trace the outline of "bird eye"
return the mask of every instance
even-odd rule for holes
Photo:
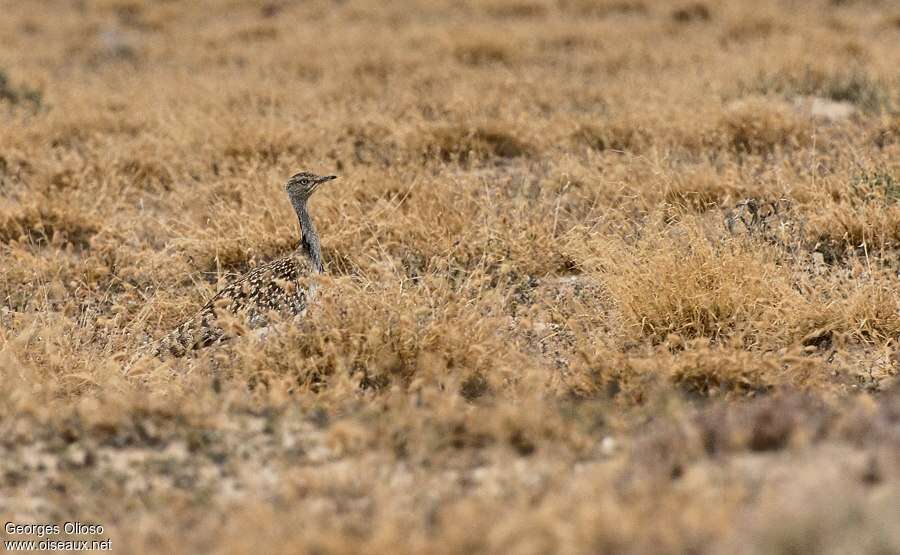
[[[304,186],[305,186],[309,185],[310,181],[310,180],[305,178],[301,180],[300,179],[300,184]]]

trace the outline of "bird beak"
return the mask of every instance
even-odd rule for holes
[[[326,176],[322,177],[319,179],[319,183],[322,183],[333,180],[337,178],[337,176],[333,175],[329,175],[331,176]]]

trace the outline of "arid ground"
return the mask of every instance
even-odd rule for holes
[[[0,522],[95,523],[122,553],[760,553],[900,553],[900,25],[900,6],[889,0],[603,0],[263,1],[0,0]],[[191,315],[228,280],[297,246],[299,229],[282,184],[301,169],[341,175],[311,200],[327,266],[317,298],[301,323],[284,322],[264,338],[249,334],[181,360],[134,359],[144,346]],[[38,539],[2,531],[2,539]]]

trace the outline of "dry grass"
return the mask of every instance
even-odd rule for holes
[[[890,553],[900,551],[900,432],[900,141],[897,14],[886,1],[784,3],[507,0],[400,2],[94,2],[3,3],[0,21],[0,466],[0,518],[17,522],[101,522],[117,548],[128,552],[653,553]],[[124,373],[137,348],[176,325],[233,276],[292,249],[298,229],[280,184],[300,168],[343,175],[312,201],[328,272],[306,320],[260,339],[249,335],[185,361],[141,361]],[[730,209],[748,197],[780,210],[724,225]]]

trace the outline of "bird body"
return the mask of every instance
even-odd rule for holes
[[[299,220],[301,231],[301,241],[297,249],[288,256],[271,261],[252,270],[217,292],[196,314],[155,343],[152,356],[163,357],[168,356],[181,357],[193,350],[203,348],[234,336],[234,329],[227,325],[229,318],[237,319],[251,329],[269,326],[273,316],[284,318],[303,316],[315,293],[315,277],[324,271],[318,235],[307,210],[307,202],[312,193],[323,183],[332,180],[336,176],[318,176],[306,171],[293,175],[285,187]]]

